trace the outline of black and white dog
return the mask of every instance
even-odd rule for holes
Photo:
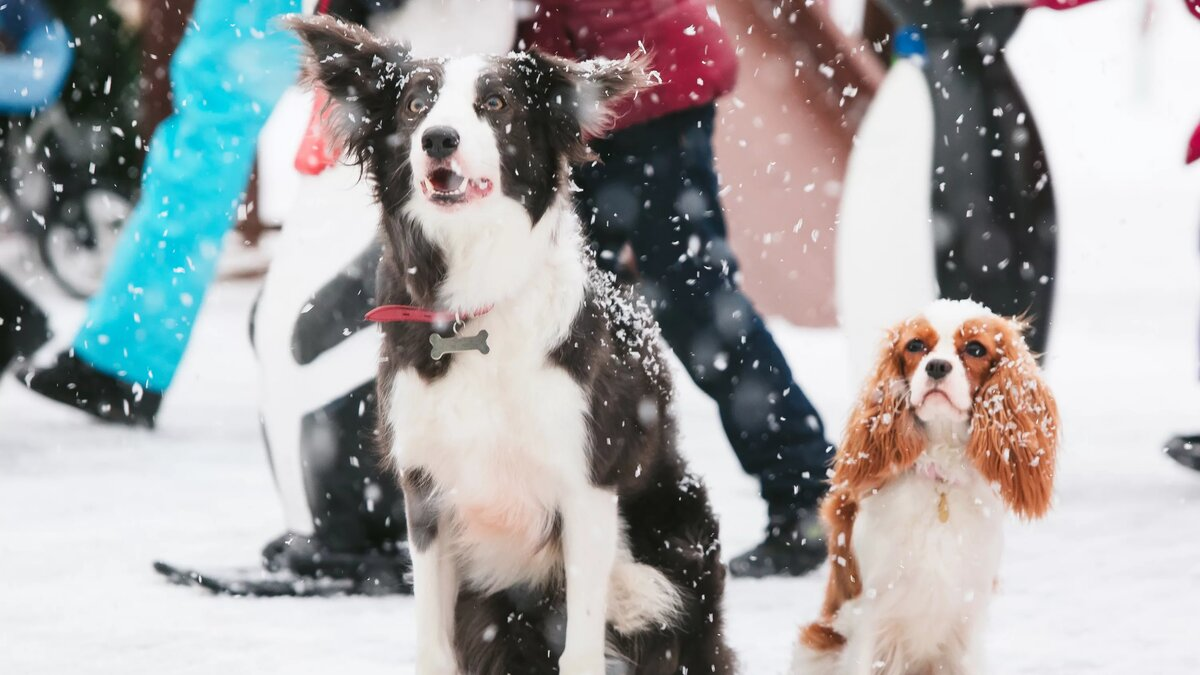
[[[668,379],[649,312],[625,298],[590,265],[570,192],[568,165],[588,157],[584,138],[602,129],[613,105],[646,81],[639,61],[572,63],[533,53],[440,60],[416,60],[401,45],[380,41],[364,29],[327,18],[291,18],[290,23],[309,47],[308,77],[332,97],[331,132],[371,178],[381,207],[384,253],[379,272],[379,299],[399,321],[385,323],[379,382],[381,440],[401,477],[406,499],[416,591],[420,675],[731,673],[733,658],[723,639],[722,602],[724,580],[716,524],[703,486],[688,473],[676,447]]]

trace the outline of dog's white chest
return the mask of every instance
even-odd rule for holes
[[[396,437],[395,458],[400,468],[420,468],[430,473],[439,491],[438,500],[450,522],[448,542],[458,555],[467,581],[485,589],[543,581],[553,572],[558,560],[558,546],[551,540],[563,491],[587,485],[588,469],[584,394],[564,370],[547,363],[537,364],[503,353],[459,355],[444,377],[428,384],[411,372],[398,372],[393,388],[389,418]]]
[[[961,453],[952,449],[934,448],[927,452],[915,469],[889,482],[876,493],[863,499],[854,525],[852,545],[863,581],[863,593],[858,600],[861,609],[870,611],[880,621],[897,625],[952,626],[967,623],[985,608],[998,572],[1005,512],[1000,501],[983,478],[961,459]]]

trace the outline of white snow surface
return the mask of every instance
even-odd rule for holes
[[[1085,675],[1189,675],[1200,672],[1200,475],[1178,468],[1157,450],[1169,433],[1200,430],[1200,388],[1197,384],[1200,172],[1180,167],[1186,135],[1200,119],[1200,89],[1162,86],[1169,74],[1196,73],[1197,41],[1154,62],[1149,93],[1134,97],[1133,34],[1115,39],[1141,3],[1112,0],[1109,18],[1097,10],[1074,31],[1067,13],[1042,13],[1021,35],[1019,66],[1051,152],[1062,221],[1061,277],[1048,378],[1060,401],[1065,435],[1055,507],[1043,522],[1009,524],[1001,582],[986,636],[991,673]],[[206,304],[187,359],[154,433],[110,428],[32,396],[9,378],[0,388],[0,673],[245,673],[414,673],[413,603],[410,598],[234,599],[169,585],[150,569],[155,558],[196,566],[253,565],[261,545],[281,531],[283,521],[258,431],[255,366],[245,333],[255,283],[218,284]],[[803,579],[729,582],[726,595],[728,634],[747,675],[783,673],[798,626],[816,616],[825,580],[824,568]],[[741,472],[723,436],[712,404],[679,373],[677,402],[687,455],[710,486],[728,555],[739,552],[759,539],[765,516],[754,482]],[[839,332],[774,325],[796,374],[836,436],[851,399],[844,342]],[[82,310],[39,283],[34,287],[51,308],[60,337],[71,335]],[[1169,19],[1160,32],[1196,37],[1160,2]],[[1106,30],[1102,39],[1083,30]]]

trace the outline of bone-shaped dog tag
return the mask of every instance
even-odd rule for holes
[[[438,360],[447,353],[463,352],[475,350],[485,354],[489,353],[490,349],[487,343],[488,332],[482,329],[477,335],[470,337],[453,336],[449,337],[443,337],[435,333],[430,335],[431,351],[431,359]]]

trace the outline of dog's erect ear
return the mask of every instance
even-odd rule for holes
[[[566,154],[570,161],[579,162],[591,158],[586,145],[588,140],[602,136],[610,129],[618,104],[657,83],[657,74],[649,70],[650,59],[648,54],[632,55],[619,60],[599,59],[575,62],[534,51],[529,54],[530,60],[519,62],[528,69],[527,74],[532,76],[531,87],[541,91],[549,106],[555,128],[555,142]]]
[[[618,103],[653,85],[652,77],[657,76],[648,71],[649,61],[648,54],[634,55],[619,60],[597,59],[575,63],[565,62],[574,96],[566,98],[574,108],[575,115],[586,139],[600,136],[608,131],[613,121],[613,113]]]
[[[293,15],[283,19],[283,24],[299,36],[306,50],[303,66],[303,81],[330,94],[331,111],[326,117],[326,128],[333,142],[346,148],[358,162],[365,161],[370,149],[369,138],[383,131],[382,121],[394,112],[403,87],[411,58],[407,46],[378,39],[363,27],[328,15],[309,16]]]

